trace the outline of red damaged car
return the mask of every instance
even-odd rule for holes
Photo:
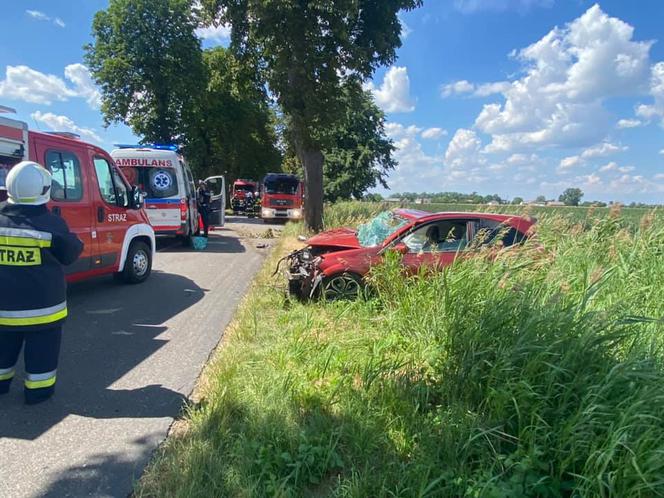
[[[435,213],[406,209],[397,209],[383,212],[357,229],[341,228],[320,233],[308,239],[306,247],[287,256],[289,288],[291,294],[300,298],[310,298],[316,295],[324,297],[329,300],[356,298],[363,287],[363,278],[372,266],[380,262],[384,252],[391,249],[403,254],[402,262],[409,273],[416,273],[421,266],[443,267],[451,264],[460,254],[484,244],[495,243],[499,240],[504,247],[523,243],[527,238],[535,219],[511,215],[488,213],[449,212]]]

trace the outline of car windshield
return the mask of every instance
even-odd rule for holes
[[[391,211],[384,211],[368,222],[358,227],[357,236],[360,245],[364,247],[373,247],[383,243],[389,236],[403,226],[408,223],[407,219],[400,216]]]

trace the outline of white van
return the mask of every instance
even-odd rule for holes
[[[146,194],[145,209],[157,236],[177,236],[187,241],[198,232],[199,220],[196,197],[196,187],[191,170],[181,155],[177,154],[177,147],[168,145],[116,145],[117,149],[111,151],[111,156],[131,184],[138,185]]]

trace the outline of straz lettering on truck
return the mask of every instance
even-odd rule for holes
[[[173,167],[173,161],[168,159],[159,159],[137,158],[119,158],[114,161],[118,167]]]
[[[13,266],[35,266],[41,264],[41,253],[39,248],[27,248],[19,247],[5,246],[0,248],[0,265]]]
[[[127,215],[125,214],[121,214],[111,213],[110,215],[109,213],[107,218],[108,222],[126,222],[127,220]]]

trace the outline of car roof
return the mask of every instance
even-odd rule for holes
[[[501,223],[511,221],[518,221],[531,224],[536,221],[533,217],[528,218],[520,215],[512,214],[485,212],[473,212],[459,211],[437,212],[433,213],[419,210],[409,209],[395,209],[394,213],[414,221],[414,220],[425,222],[458,217],[465,218],[478,218],[491,220]]]

